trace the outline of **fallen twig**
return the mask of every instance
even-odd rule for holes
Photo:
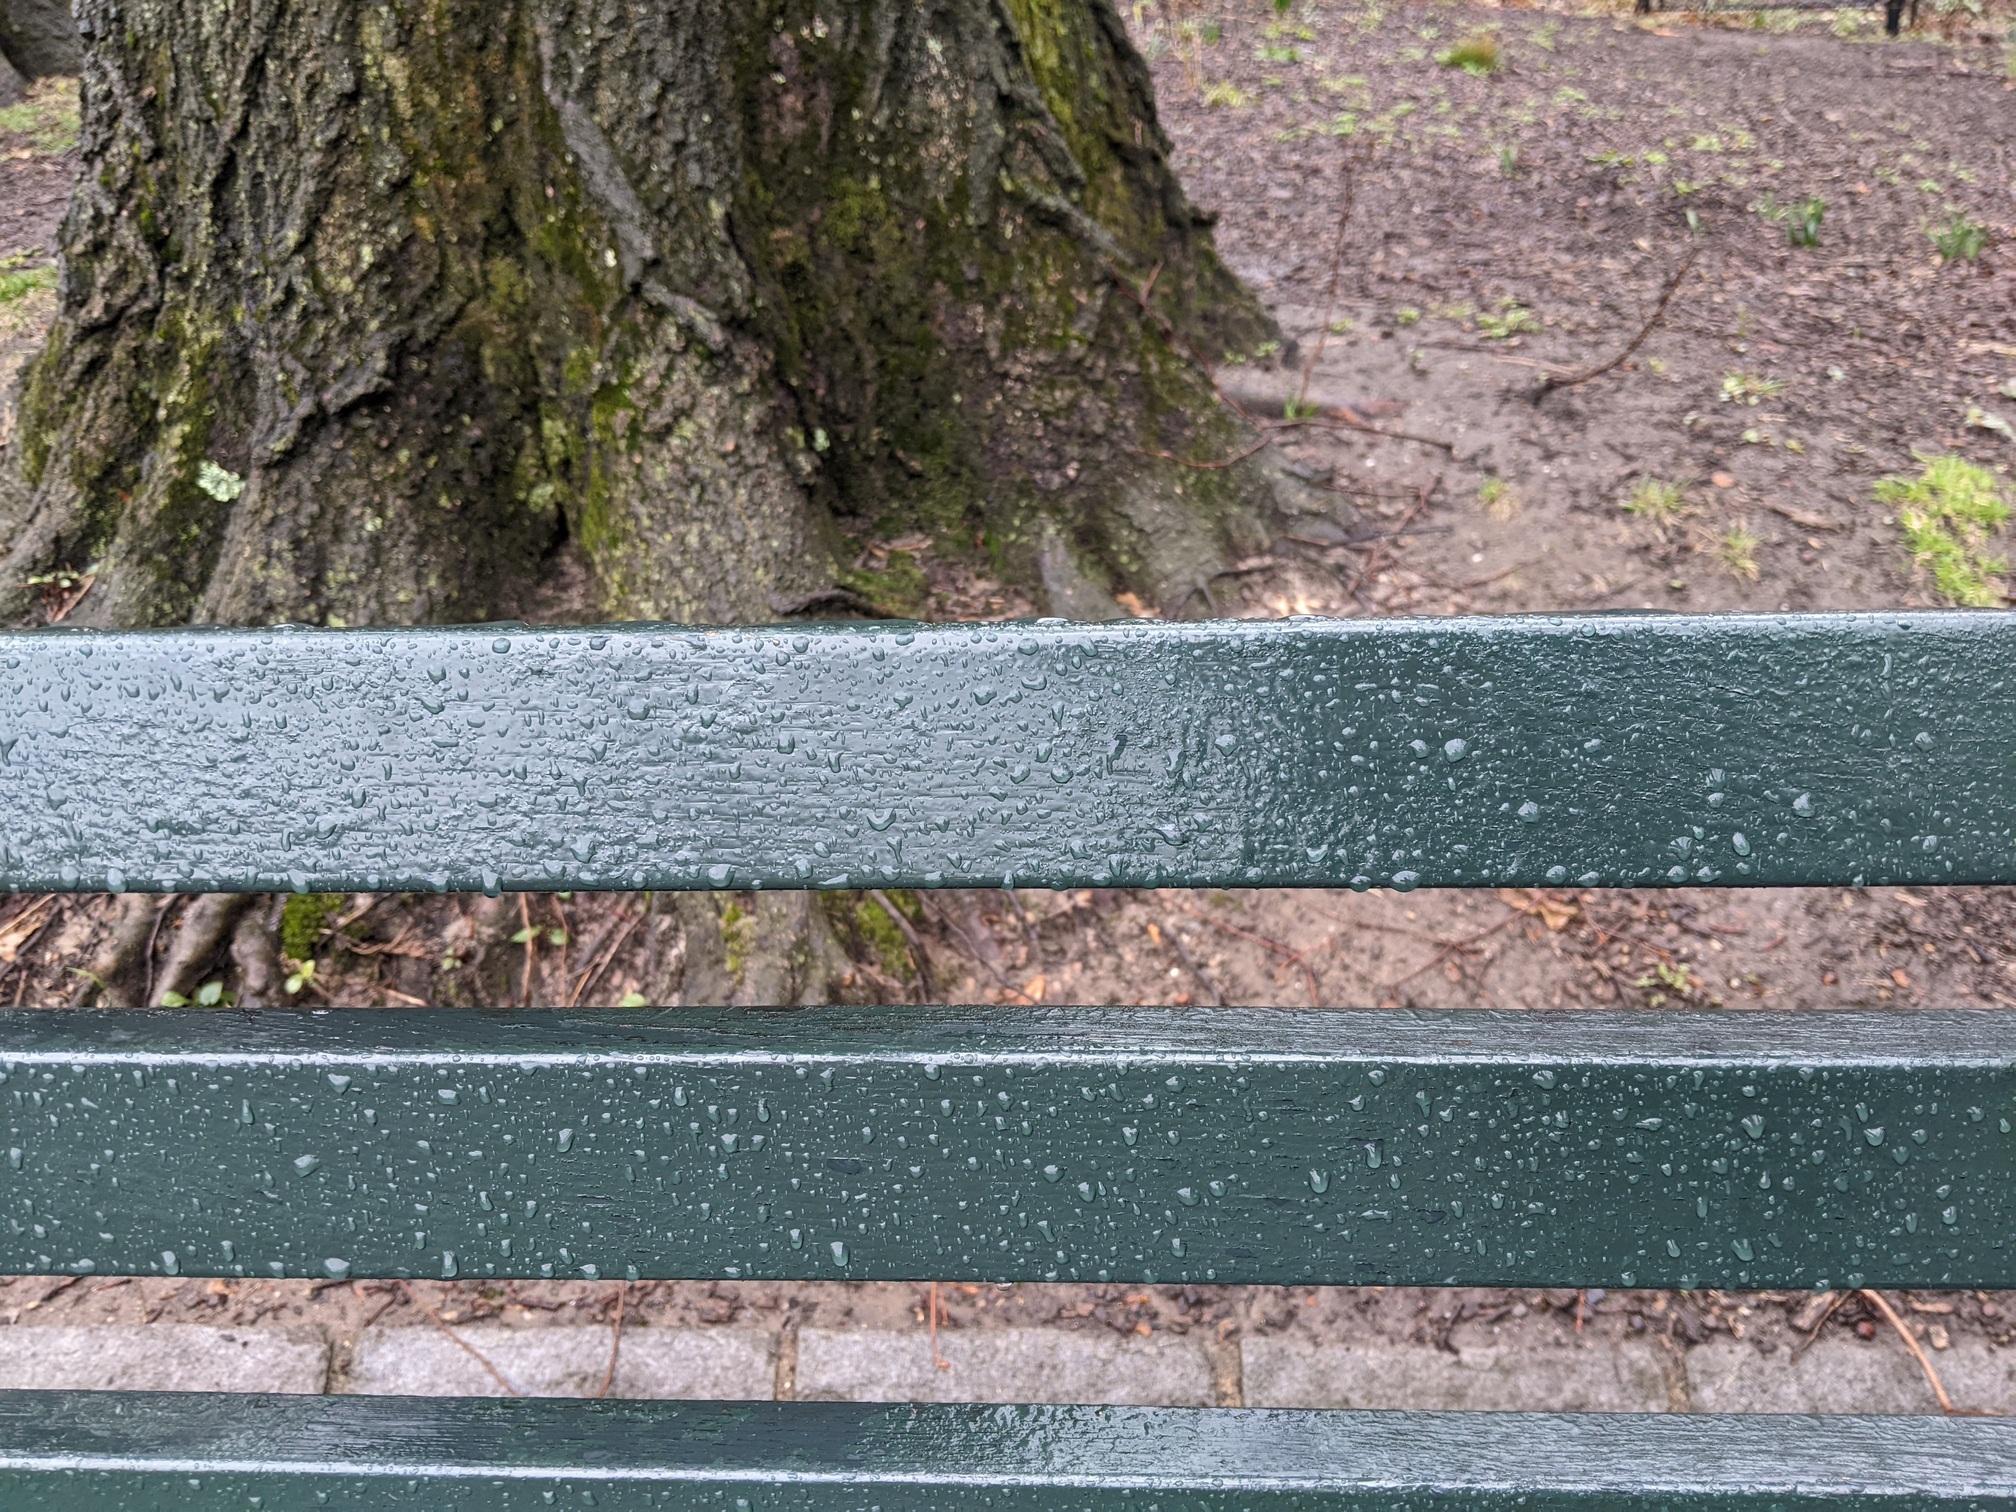
[[[938,1334],[942,1304],[940,1283],[933,1280],[930,1284],[927,1304],[929,1312],[929,1334],[932,1362],[936,1369],[951,1370],[951,1363],[942,1356],[938,1342]]]
[[[608,968],[620,948],[644,917],[642,912],[630,916],[590,969],[577,984],[566,1006],[570,1008],[577,1006],[590,988]]]
[[[1348,150],[1342,161],[1343,197],[1334,240],[1323,322],[1315,345],[1304,366],[1295,402],[1296,412],[1303,410],[1314,371],[1325,349],[1334,315],[1341,274],[1346,234],[1355,203],[1355,178],[1352,155]]]
[[[626,1279],[621,1285],[613,1328],[611,1351],[604,1377],[595,1395],[596,1399],[605,1399],[614,1382],[622,1340],[629,1288],[629,1283]]]
[[[536,956],[536,933],[531,919],[528,894],[519,893],[519,901],[522,927],[524,935],[524,963],[520,989],[521,1007],[529,1007],[531,1003],[532,980]]]
[[[1806,1338],[1793,1347],[1790,1358],[1795,1361],[1820,1338],[1821,1327],[1847,1297],[1847,1292],[1837,1290],[1818,1295],[1810,1299],[1798,1315],[1791,1320],[1792,1327],[1807,1334]]]
[[[1034,1003],[1035,999],[1012,984],[995,964],[989,960],[964,927],[953,916],[949,909],[932,906],[927,893],[919,896],[928,913],[934,913],[939,923],[952,930],[966,946],[968,957],[976,962],[992,976],[1001,989],[1026,1003]]]
[[[155,951],[162,924],[175,899],[172,895],[163,899],[157,906],[152,927],[149,934],[144,953],[145,975],[141,1003],[151,1003],[155,971]]]
[[[1759,501],[1763,507],[1803,529],[1830,532],[1843,528],[1839,523],[1776,501],[1765,499]]]
[[[1468,952],[1484,939],[1509,925],[1521,915],[1510,914],[1505,918],[1468,938],[1448,942],[1439,947],[1423,965],[1391,981],[1375,983],[1381,991],[1388,991],[1406,984],[1437,966],[1450,954]]]
[[[931,1002],[936,1000],[937,994],[926,949],[910,921],[880,889],[869,889],[869,896],[889,918],[904,938],[917,970],[919,1002]]]
[[[395,1283],[404,1294],[428,1319],[460,1348],[474,1358],[508,1395],[515,1398],[522,1395],[502,1374],[490,1360],[459,1334],[424,1301],[407,1281],[400,1279]]]
[[[1955,1407],[1935,1368],[1912,1332],[1882,1295],[1874,1289],[1861,1288],[1858,1294],[1877,1309],[1892,1326],[1921,1367],[1943,1412],[1948,1415],[1979,1416],[1994,1415]]]
[[[47,623],[53,625],[63,622],[81,603],[96,582],[96,574],[85,576],[74,594],[65,601],[50,617]]]
[[[1225,1006],[1223,994],[1189,950],[1174,927],[1170,925],[1163,930],[1164,936],[1179,959],[1202,988],[1215,1008]]]
[[[1225,932],[1257,944],[1283,958],[1284,965],[1300,965],[1304,973],[1310,997],[1310,1006],[1319,1006],[1320,990],[1313,970],[1303,958],[1305,952],[1293,951],[1283,943],[1237,927],[1186,906],[1181,910],[1201,922]]]
[[[1691,247],[1678,269],[1669,281],[1652,313],[1631,341],[1615,356],[1606,362],[1583,371],[1565,373],[1550,371],[1543,374],[1538,393],[1542,395],[1555,389],[1580,385],[1611,372],[1630,358],[1649,336],[1664,315],[1671,301],[1699,255],[1699,246]]]

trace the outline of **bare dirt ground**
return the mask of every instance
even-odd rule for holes
[[[2016,425],[2016,104],[2004,15],[1889,44],[1863,12],[1776,14],[1748,23],[1318,0],[1281,15],[1257,0],[1134,8],[1190,195],[1219,214],[1219,247],[1271,305],[1293,343],[1291,366],[1220,370],[1229,396],[1256,409],[1295,390],[1308,355],[1316,422],[1292,433],[1290,456],[1331,509],[1310,512],[1263,557],[1143,615],[1399,615],[1625,609],[1873,609],[1944,603],[1876,483],[1920,471],[1919,453],[1961,455],[2007,482]],[[1540,1007],[2016,1006],[2016,890],[1654,892],[949,894],[897,899],[951,1001]],[[287,905],[295,1001],[364,1004],[691,1001],[679,918],[664,898],[530,898],[523,902],[331,898]],[[1025,1287],[949,1290],[953,1327],[1062,1318],[1090,1328],[1304,1328],[1407,1338],[1519,1306],[1586,1327],[1665,1329],[1683,1344],[1722,1328],[1776,1347],[1803,1297],[1440,1291]],[[252,1320],[323,1315],[348,1328],[416,1305],[396,1286],[70,1280],[0,1281],[0,1315]],[[91,971],[124,906],[104,899],[17,898],[0,902],[0,1002],[51,1006],[100,1000]],[[743,1309],[813,1309],[821,1319],[924,1317],[919,1288],[657,1284],[634,1289],[647,1319],[729,1322]],[[0,130],[0,257],[45,266],[72,161],[61,132],[33,123]],[[834,904],[853,962],[834,991],[867,1002],[917,994],[917,954],[876,901]],[[613,1306],[613,1287],[423,1287],[443,1316],[536,1319]],[[1030,597],[924,555],[940,618],[1033,613]],[[1916,1327],[2009,1337],[2011,1296],[1926,1294]],[[35,286],[0,304],[0,386],[33,346],[52,300]],[[142,919],[152,939],[143,991],[170,958],[188,903]],[[1670,286],[1672,300],[1627,361],[1588,382],[1541,392],[1542,375],[1602,366],[1643,331]],[[1499,43],[1496,71],[1474,77],[1436,55],[1481,32]],[[184,984],[231,1002],[239,980],[221,952]],[[1985,601],[2006,604],[1991,537],[1971,544]],[[1855,1299],[1826,1321],[1895,1347]],[[1978,255],[1939,256],[1934,234],[1973,225]],[[80,585],[50,584],[49,615],[61,615]],[[1823,200],[1814,246],[1789,234]],[[730,933],[752,927],[743,905],[724,900]],[[864,542],[868,556],[922,545]]]

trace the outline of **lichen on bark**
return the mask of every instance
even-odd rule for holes
[[[0,611],[26,614],[25,578],[57,567],[100,571],[75,619],[106,624],[293,621],[401,623],[510,614],[569,540],[587,557],[604,614],[723,622],[820,611],[849,583],[841,547],[849,534],[919,530],[1025,578],[1061,549],[1079,576],[1175,601],[1200,575],[1254,544],[1270,495],[1258,468],[1192,470],[1152,455],[1223,456],[1241,442],[1203,377],[1125,293],[1152,283],[1157,310],[1204,353],[1249,352],[1278,334],[1217,257],[1170,169],[1146,71],[1107,0],[242,0],[79,0],[85,55],[84,169],[65,225],[61,315],[23,393],[22,437],[0,479]]]

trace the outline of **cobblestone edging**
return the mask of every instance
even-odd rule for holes
[[[767,1398],[1480,1410],[1922,1413],[1936,1409],[1924,1375],[1902,1348],[1825,1336],[1799,1356],[1720,1339],[1685,1350],[1656,1339],[1537,1342],[1454,1349],[1410,1345],[1318,1342],[1267,1336],[1218,1341],[1200,1335],[1134,1338],[1051,1327],[941,1332],[935,1364],[928,1332],[869,1329],[629,1328],[615,1351],[610,1328],[472,1326],[450,1335],[432,1327],[380,1328],[346,1350],[310,1330],[231,1329],[176,1325],[49,1326],[0,1328],[0,1389],[105,1389],[440,1395],[532,1395],[742,1399]],[[1936,1356],[1941,1378],[1959,1406],[2002,1412],[2016,1411],[2016,1353],[1966,1338]]]

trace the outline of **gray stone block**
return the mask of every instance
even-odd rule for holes
[[[610,1397],[648,1399],[768,1400],[774,1395],[774,1336],[748,1329],[658,1329],[631,1327],[623,1335]],[[338,1388],[355,1394],[504,1396],[506,1392],[477,1359],[441,1331],[431,1327],[404,1327],[370,1331],[357,1343],[348,1377]],[[483,1355],[521,1396],[594,1396],[608,1372],[613,1332],[607,1328],[522,1328],[480,1326],[457,1329],[458,1336]]]
[[[1312,1342],[1302,1338],[1260,1336],[1242,1340],[1245,1403],[1248,1407],[1500,1411],[1659,1412],[1672,1406],[1667,1369],[1652,1345],[1553,1340],[1475,1346],[1452,1353],[1429,1346]]]
[[[1049,1329],[942,1331],[938,1342],[949,1369],[934,1366],[928,1332],[921,1327],[913,1331],[804,1329],[799,1336],[796,1380],[799,1399],[893,1402],[907,1401],[1206,1406],[1214,1403],[1214,1375],[1201,1337],[1159,1335],[1149,1338]]]
[[[0,1389],[177,1391],[318,1394],[325,1390],[329,1356],[327,1344],[318,1337],[267,1329],[247,1330],[161,1324],[153,1325],[39,1326],[0,1328]]]
[[[1718,1337],[1689,1351],[1686,1358],[1693,1407],[1702,1412],[1921,1414],[1940,1410],[1921,1368],[1894,1334],[1880,1329],[1875,1339],[1867,1342],[1834,1333],[1822,1337],[1795,1362],[1784,1348],[1765,1356],[1749,1343]],[[1961,1337],[1946,1351],[1927,1351],[1956,1407],[2006,1412],[2016,1409],[2016,1351],[1999,1351],[1981,1339]]]

